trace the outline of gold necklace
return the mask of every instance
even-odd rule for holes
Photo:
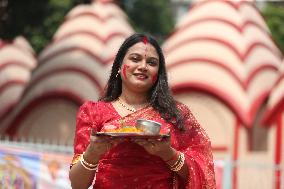
[[[118,98],[118,103],[123,107],[129,111],[134,112],[132,113],[136,112],[136,109],[127,107],[121,100],[122,99]]]
[[[118,103],[123,107],[129,111],[134,112],[132,113],[136,112],[136,109],[134,108],[130,108],[123,103],[119,97],[118,99]],[[140,109],[147,107],[148,105],[147,103],[145,106]]]

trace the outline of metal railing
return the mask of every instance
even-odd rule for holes
[[[275,163],[271,163],[265,162],[248,160],[244,161],[245,160],[239,161],[221,161],[217,160],[215,163],[217,169],[221,167],[222,171],[221,175],[216,175],[216,177],[220,177],[217,181],[221,189],[230,189],[234,188],[241,189],[284,189],[284,164],[278,165],[273,164]],[[236,173],[236,183],[234,183],[234,170]]]
[[[250,160],[242,161],[220,160],[215,160],[216,169],[216,178],[219,176],[218,184],[218,189],[232,189],[235,184],[237,189],[284,189],[284,164],[278,165],[272,163]],[[66,154],[72,157],[73,151],[73,145],[62,141],[32,139],[18,138],[0,137],[0,145],[5,148],[30,150],[38,152],[49,152],[61,154]],[[237,176],[236,177],[237,183],[234,183],[233,174],[236,169]],[[221,173],[217,171],[220,167]]]
[[[0,138],[0,145],[13,148],[23,148],[27,150],[31,150],[39,152],[58,152],[62,153],[73,154],[73,144],[69,143],[65,141],[55,140],[46,139],[26,138],[23,137],[19,138],[12,138],[8,136],[3,136],[1,137]]]

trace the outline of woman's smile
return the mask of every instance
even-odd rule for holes
[[[146,74],[140,73],[134,73],[133,75],[139,80],[145,81],[144,80],[148,79],[148,76]]]

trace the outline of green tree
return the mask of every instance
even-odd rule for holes
[[[273,38],[276,43],[282,52],[283,54],[284,52],[284,6],[277,3],[268,3],[264,8],[262,11],[262,13],[271,32]]]
[[[47,1],[40,1],[29,0],[23,1],[9,0],[11,1],[6,0],[2,7],[1,22],[0,32],[0,37],[3,39],[7,40],[11,40],[16,36],[22,34],[25,27],[26,26],[34,27],[41,23],[41,22],[43,18],[46,13],[45,7],[47,6]]]
[[[58,28],[61,23],[63,22],[64,18],[68,11],[76,5],[80,3],[88,3],[90,0],[23,0],[25,1],[19,0],[2,0],[7,3],[3,3],[4,6],[0,7],[2,14],[0,14],[1,18],[0,27],[0,38],[6,40],[11,40],[20,35],[24,36],[32,45],[36,52],[39,52],[51,41],[52,37]]]
[[[170,2],[169,0],[156,0],[152,1],[148,0],[121,0],[120,3],[121,6],[129,17],[130,21],[132,25],[137,32],[149,33],[156,37],[161,43],[173,29],[174,25],[174,20]]]
[[[67,13],[76,5],[84,3],[90,3],[91,0],[0,0],[6,3],[0,3],[0,38],[6,40],[11,40],[20,35],[24,36],[31,44],[37,53],[41,51],[51,40],[54,34],[62,22]],[[116,0],[117,4],[122,7],[128,16],[131,24],[134,28],[135,31],[146,33],[150,33],[156,37],[161,43],[172,30],[174,26],[174,22],[173,15],[171,11],[170,0],[156,0],[152,1],[148,0]]]
[[[45,13],[44,17],[39,25],[34,26],[28,25],[24,28],[23,32],[25,36],[29,39],[30,42],[36,50],[38,52],[42,50],[51,40],[54,34],[60,25],[63,21],[65,16],[69,10],[73,7],[72,0],[48,0],[48,4],[45,8],[46,13]]]

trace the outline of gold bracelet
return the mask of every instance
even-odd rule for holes
[[[92,171],[97,170],[98,164],[93,164],[89,163],[86,161],[85,160],[83,156],[85,152],[81,155],[80,160],[80,162],[83,167],[88,170]]]
[[[86,169],[90,171],[96,171],[97,169],[97,167],[91,168],[85,165],[84,163],[80,158],[80,162],[82,166]]]
[[[169,168],[173,171],[176,172],[180,171],[183,166],[185,161],[185,157],[183,153],[180,152],[179,158],[178,159],[176,163],[172,166]]]
[[[91,167],[95,167],[99,164],[94,164],[87,162],[84,158],[85,151],[84,153],[83,151],[83,154],[81,156],[82,161],[88,166]]]
[[[173,165],[170,165],[170,167],[176,167],[179,163],[181,160],[181,152],[178,152],[178,154],[177,159]]]

